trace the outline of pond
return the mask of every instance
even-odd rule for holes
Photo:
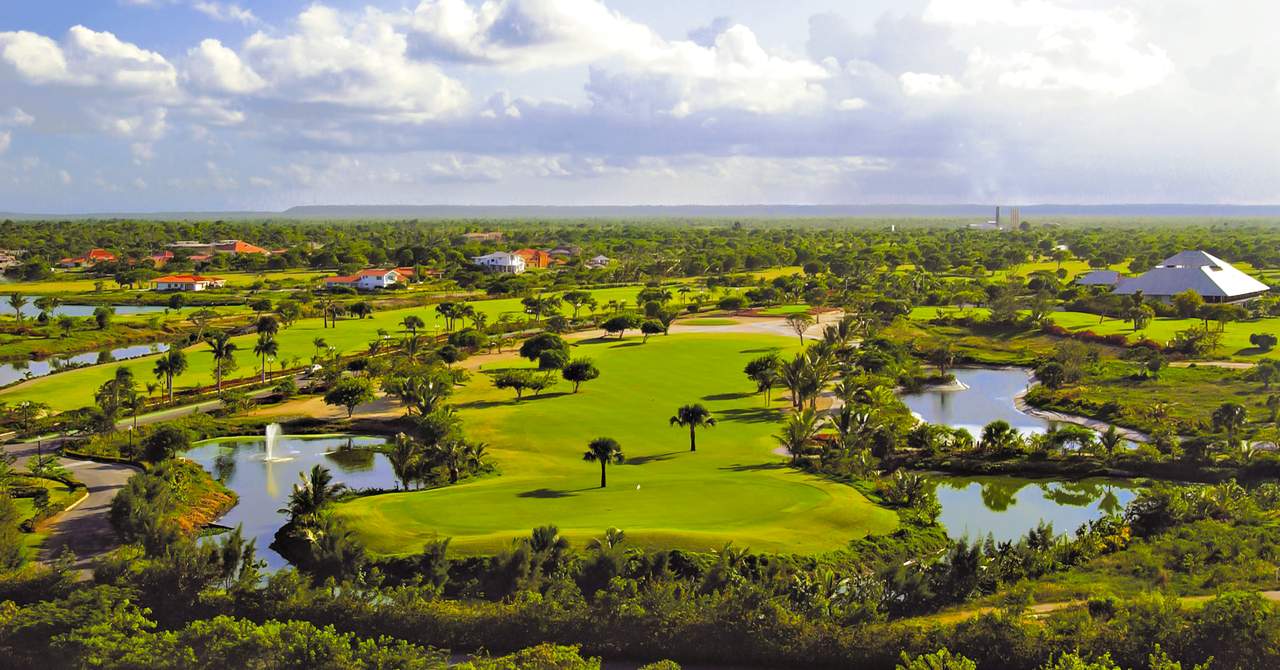
[[[217,523],[231,527],[242,525],[245,538],[255,538],[258,556],[267,561],[270,571],[286,567],[288,562],[269,547],[277,530],[287,522],[287,516],[279,512],[302,473],[319,464],[329,468],[335,481],[353,488],[392,488],[395,484],[394,474],[385,454],[361,448],[383,444],[383,438],[344,436],[279,436],[275,444],[273,461],[265,461],[266,438],[228,438],[199,443],[184,455],[203,467],[239,495],[239,502]]]
[[[0,388],[26,379],[45,376],[60,371],[65,368],[102,364],[166,352],[170,345],[163,343],[133,345],[97,352],[91,352],[69,356],[52,358],[36,361],[22,361],[0,364]]]
[[[1138,488],[1132,481],[1094,478],[1073,481],[1019,478],[1006,476],[970,477],[931,474],[927,477],[936,484],[936,493],[942,509],[940,520],[952,538],[967,537],[971,540],[978,540],[990,534],[998,541],[1015,541],[1043,521],[1052,523],[1056,534],[1070,533],[1085,523],[1122,510],[1136,495]]]
[[[1026,414],[1014,407],[1014,398],[1026,389],[1030,380],[1030,372],[1020,368],[958,368],[951,370],[957,381],[968,387],[963,390],[934,390],[902,395],[901,399],[913,413],[923,421],[966,429],[977,438],[983,426],[992,421],[1002,419],[1023,433],[1043,433],[1053,424],[1049,421]]]

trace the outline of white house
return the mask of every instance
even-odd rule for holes
[[[365,290],[384,289],[402,281],[402,277],[399,271],[395,269],[366,269],[353,275],[329,277],[324,280],[326,287],[347,286],[359,290]]]
[[[591,268],[601,268],[606,267],[613,261],[609,257],[602,255],[598,255],[586,261],[586,265]]]
[[[526,266],[525,260],[516,254],[504,252],[496,252],[472,258],[473,264],[492,272],[517,274],[525,272]]]
[[[225,284],[225,279],[195,275],[169,275],[153,280],[157,291],[201,291],[211,288],[222,288]]]
[[[1203,251],[1196,250],[1181,252],[1166,259],[1150,270],[1136,277],[1120,279],[1114,291],[1117,295],[1129,295],[1141,292],[1144,296],[1164,300],[1188,290],[1196,292],[1207,302],[1214,303],[1243,301],[1257,297],[1268,291],[1268,286],[1232,266],[1228,263]]]

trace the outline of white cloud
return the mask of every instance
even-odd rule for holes
[[[867,108],[869,104],[865,99],[854,97],[856,98],[846,98],[841,100],[837,103],[836,108],[841,111],[855,111]]]
[[[127,91],[166,92],[176,89],[177,79],[175,69],[159,54],[120,40],[110,32],[98,32],[78,25],[71,28],[62,44],[44,36],[28,32],[0,32],[0,60],[8,63],[21,80],[33,85],[62,84],[81,86],[97,86]]]
[[[59,181],[65,185],[69,185],[73,183],[73,177],[66,169],[58,171]]]
[[[258,19],[251,10],[246,9],[236,4],[201,0],[196,0],[192,5],[193,9],[214,19],[220,21],[247,24],[257,23]]]
[[[34,123],[35,117],[29,114],[19,107],[10,107],[9,110],[0,115],[0,126],[29,126]]]
[[[321,104],[362,110],[374,118],[392,121],[424,122],[458,114],[468,103],[470,97],[463,85],[445,74],[437,65],[409,58],[407,41],[386,15],[372,11],[358,17],[349,16],[321,5],[313,5],[298,16],[295,32],[279,38],[260,31],[249,38],[241,51],[241,59],[268,84],[265,91],[275,97],[295,102]]]
[[[967,80],[1025,91],[1074,91],[1116,96],[1126,95],[1157,85],[1174,72],[1174,65],[1166,50],[1143,39],[1138,10],[1120,3],[1102,7],[1042,0],[931,0],[923,15],[924,21],[959,29],[969,49]]]
[[[930,73],[905,72],[899,78],[903,92],[907,95],[913,97],[949,97],[958,95],[964,91],[964,87],[949,75],[941,75]]]
[[[252,69],[243,63],[237,54],[215,39],[205,39],[199,45],[188,52],[186,76],[198,87],[224,93],[235,94],[245,94],[260,90],[266,86],[266,82]]]
[[[9,64],[19,76],[28,81],[38,84],[42,83],[65,82],[71,79],[66,59],[61,49],[55,41],[47,37],[26,31],[0,33],[0,59]]]
[[[0,154],[6,153],[11,145],[12,135],[10,131],[0,132]]]

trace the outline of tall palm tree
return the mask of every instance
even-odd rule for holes
[[[1107,429],[1099,434],[1097,441],[1106,456],[1110,457],[1116,453],[1124,443],[1124,439],[1114,425],[1108,425]]]
[[[766,407],[771,403],[771,390],[779,381],[779,368],[782,362],[776,353],[769,353],[754,359],[745,366],[744,373],[755,383],[758,392],[764,392],[766,397]]]
[[[287,502],[287,506],[279,511],[289,514],[294,521],[312,521],[323,507],[336,499],[346,489],[345,485],[333,482],[332,473],[325,467],[317,464],[307,473],[299,473],[300,482],[295,484]]]
[[[1237,403],[1224,403],[1214,410],[1211,416],[1212,423],[1215,429],[1224,431],[1227,435],[1227,439],[1231,446],[1235,444],[1238,431],[1243,428],[1247,420],[1247,412],[1244,406]]]
[[[275,338],[271,333],[264,331],[260,331],[254,347],[254,354],[260,358],[261,362],[261,374],[263,383],[267,382],[267,361],[268,357],[275,357],[279,352],[279,345]]]
[[[606,473],[606,466],[611,463],[623,463],[624,455],[618,442],[612,438],[606,437],[599,437],[594,439],[589,443],[588,448],[583,457],[586,462],[599,462],[601,470],[600,487],[605,488],[607,484]]]
[[[255,327],[257,332],[262,333],[266,333],[272,335],[276,335],[280,329],[280,323],[277,318],[271,315],[263,315],[256,320]]]
[[[669,419],[669,425],[676,426],[688,427],[689,431],[690,447],[691,452],[696,451],[696,444],[695,433],[697,428],[704,427],[711,427],[716,425],[716,420],[703,405],[695,403],[682,406],[678,409],[676,414]]]
[[[20,326],[23,322],[24,316],[21,309],[28,304],[28,298],[17,293],[13,293],[8,296],[7,304],[14,310],[15,318]]]
[[[46,319],[51,316],[53,311],[60,305],[62,301],[59,297],[52,295],[45,295],[39,297],[34,300],[34,305],[44,314]]]
[[[164,378],[169,402],[173,402],[174,378],[183,374],[188,366],[186,357],[184,352],[176,346],[172,346],[169,351],[157,360],[153,369],[153,373],[157,379]]]
[[[222,382],[225,373],[234,362],[234,353],[238,348],[236,344],[231,342],[229,333],[218,333],[210,337],[207,341],[210,347],[214,362],[214,370],[216,385],[216,390],[220,393],[222,389]]]
[[[808,388],[812,380],[809,369],[810,364],[803,354],[799,354],[791,360],[782,363],[779,369],[779,379],[788,390],[790,394],[793,408],[800,410],[808,398]]]
[[[821,427],[821,422],[817,413],[812,408],[806,408],[790,415],[782,430],[775,437],[780,445],[784,447],[791,456],[793,463],[798,463],[802,457],[813,443],[817,434]]]

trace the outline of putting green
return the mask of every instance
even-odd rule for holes
[[[728,542],[762,551],[810,553],[839,548],[853,538],[894,529],[897,515],[870,502],[851,487],[790,469],[773,451],[781,411],[767,407],[740,370],[749,359],[767,350],[794,350],[792,339],[769,335],[683,334],[663,337],[593,340],[576,344],[572,355],[591,357],[601,371],[600,379],[584,384],[578,395],[564,382],[539,397],[516,403],[512,392],[495,389],[483,370],[454,398],[471,438],[488,443],[490,457],[501,473],[439,489],[364,497],[339,505],[337,511],[371,551],[381,554],[416,553],[426,541],[451,536],[453,551],[464,554],[488,553],[509,546],[511,540],[540,525],[553,524],[579,546],[612,526],[624,529],[635,546],[710,550]],[[700,401],[712,411],[719,425],[698,431],[698,451],[690,453],[687,429],[667,425],[678,405]],[[608,488],[599,489],[599,465],[582,461],[587,442],[600,435],[618,439],[628,460],[608,468]],[[512,362],[489,365],[494,369],[524,364]]]

